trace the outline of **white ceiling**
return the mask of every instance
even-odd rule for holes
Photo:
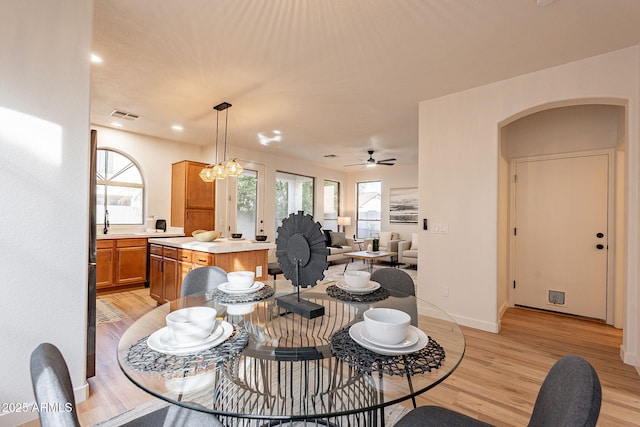
[[[530,0],[95,0],[93,52],[105,61],[92,67],[91,122],[110,127],[112,122],[122,122],[124,130],[193,144],[213,144],[215,140],[216,104],[227,101],[234,105],[229,110],[228,144],[310,160],[326,167],[345,170],[342,166],[367,159],[367,149],[375,149],[375,159],[398,158],[398,164],[417,163],[418,139],[418,105],[420,101],[637,44],[640,40],[640,0],[558,0],[543,8]],[[141,116],[134,122],[114,119],[108,115],[116,108]],[[281,141],[262,146],[257,135],[274,136],[273,130],[281,131]],[[184,126],[181,134],[170,129],[174,123]],[[338,158],[322,157],[334,153]],[[220,117],[223,130],[224,111]]]

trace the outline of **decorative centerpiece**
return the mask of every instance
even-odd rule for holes
[[[324,306],[305,300],[300,298],[300,287],[316,286],[318,280],[324,279],[324,272],[328,267],[327,256],[330,252],[326,247],[324,235],[321,230],[321,224],[313,221],[313,217],[300,211],[296,214],[291,214],[283,220],[282,225],[278,229],[278,236],[276,240],[277,247],[276,252],[280,267],[285,277],[290,280],[298,289],[297,294],[284,296],[277,299],[277,305],[308,318],[315,318],[324,314]]]

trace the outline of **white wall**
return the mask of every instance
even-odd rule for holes
[[[640,365],[638,346],[640,340],[637,312],[639,303],[637,290],[638,234],[638,47],[632,47],[422,102],[419,111],[420,171],[420,215],[449,225],[449,234],[426,233],[425,239],[421,238],[420,265],[430,265],[427,269],[419,269],[418,279],[426,285],[419,288],[420,296],[426,297],[452,314],[460,323],[490,331],[499,330],[498,307],[498,284],[499,164],[498,147],[500,125],[517,117],[554,106],[589,103],[628,105],[627,187],[627,230],[626,291],[627,317],[625,323],[623,358],[628,363]],[[449,297],[442,296],[441,288],[449,287]]]
[[[89,172],[89,87],[93,2],[84,0],[53,0],[45,2],[27,0],[16,2],[4,2],[0,16],[0,172],[0,190],[4,203],[0,211],[0,243],[4,249],[0,264],[3,273],[0,318],[2,341],[0,348],[0,403],[34,403],[30,377],[29,360],[32,350],[42,342],[51,342],[60,348],[69,365],[73,384],[79,397],[83,399],[87,388],[85,380],[88,240]],[[15,425],[37,417],[37,413],[0,413],[0,425]]]
[[[345,215],[352,217],[352,225],[346,227],[346,236],[354,234],[356,229],[357,191],[357,182],[363,182],[380,180],[382,185],[381,206],[382,206],[381,231],[394,231],[400,233],[401,238],[405,240],[411,240],[411,234],[418,231],[420,224],[401,224],[389,222],[389,196],[391,188],[405,188],[418,187],[418,164],[407,165],[401,164],[397,164],[391,167],[383,166],[378,166],[374,168],[365,168],[349,173],[346,198],[349,201]],[[422,196],[418,203],[422,203]],[[422,221],[420,216],[419,222]]]

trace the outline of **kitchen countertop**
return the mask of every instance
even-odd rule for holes
[[[145,232],[135,233],[112,233],[104,234],[100,233],[96,235],[96,240],[114,239],[137,238],[161,238],[180,237],[184,236],[184,233],[176,233],[166,232],[162,233],[158,232]]]
[[[275,249],[276,245],[272,242],[259,242],[252,240],[245,239],[239,240],[220,238],[210,242],[200,242],[192,237],[175,237],[173,238],[150,238],[149,243],[162,245],[204,252],[215,253],[225,253],[249,251]]]

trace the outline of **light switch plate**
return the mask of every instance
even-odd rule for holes
[[[449,229],[448,223],[432,223],[431,226],[431,232],[434,233],[438,233],[442,234],[444,233],[448,233]]]

